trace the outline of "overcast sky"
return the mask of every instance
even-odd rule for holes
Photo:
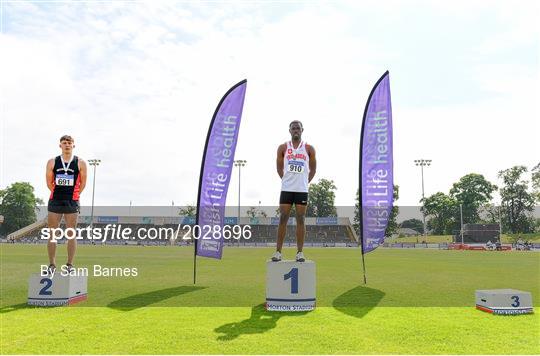
[[[248,84],[236,158],[249,161],[242,171],[242,205],[277,205],[281,185],[274,166],[277,146],[289,139],[288,122],[298,119],[304,123],[304,140],[316,147],[318,158],[317,178],[333,179],[337,186],[336,205],[352,205],[358,184],[358,152],[361,121],[367,97],[376,80],[389,69],[393,108],[395,184],[400,185],[399,205],[416,205],[421,195],[420,169],[412,162],[422,157],[434,162],[425,172],[426,195],[448,190],[461,176],[475,171],[498,185],[497,172],[515,165],[525,165],[530,169],[540,161],[539,136],[539,6],[537,1],[463,1],[378,1],[340,2],[186,2],[158,1],[134,3],[122,2],[3,2],[1,10],[0,60],[1,116],[0,189],[17,181],[31,182],[40,198],[49,198],[44,178],[46,160],[59,154],[58,138],[67,133],[76,138],[76,154],[85,159],[100,158],[96,187],[96,205],[162,205],[195,203],[203,147],[210,119],[220,98],[233,85],[246,77]],[[233,172],[227,205],[237,205],[238,171]],[[81,204],[90,205],[90,188],[82,196]]]

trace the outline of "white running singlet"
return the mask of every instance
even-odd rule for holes
[[[295,149],[291,141],[289,141],[284,155],[284,174],[282,178],[282,182],[281,191],[296,192],[308,192],[309,161],[309,156],[305,146],[306,146],[305,142],[300,142],[299,147]]]

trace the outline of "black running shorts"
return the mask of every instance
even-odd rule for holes
[[[282,191],[280,197],[280,204],[286,204],[307,205],[308,199],[308,193],[306,192],[294,192]]]
[[[66,214],[79,213],[80,209],[79,201],[69,200],[55,200],[51,199],[48,203],[48,211],[54,213],[62,214]]]

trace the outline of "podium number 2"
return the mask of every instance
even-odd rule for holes
[[[519,296],[512,296],[511,299],[514,300],[514,303],[511,304],[512,307],[519,307],[520,305]]]
[[[41,278],[40,284],[45,284],[43,288],[39,291],[39,295],[52,295],[52,291],[49,290],[49,289],[52,285],[52,280],[48,278],[43,278],[42,280]]]
[[[297,294],[298,292],[298,268],[292,268],[288,273],[284,275],[284,280],[292,279],[291,280],[291,293],[293,294]]]

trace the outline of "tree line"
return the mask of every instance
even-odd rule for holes
[[[524,166],[515,166],[498,172],[498,178],[503,182],[500,187],[488,181],[483,175],[474,173],[465,175],[457,182],[453,184],[448,193],[438,192],[421,200],[421,210],[428,219],[427,224],[428,230],[434,234],[451,234],[461,229],[461,212],[463,217],[463,223],[486,223],[501,224],[503,233],[531,233],[540,230],[540,220],[535,218],[533,212],[536,204],[540,202],[540,163],[531,170],[531,181],[527,179],[526,174],[529,170]],[[493,195],[498,191],[500,198],[500,203],[497,207],[493,201]]]

